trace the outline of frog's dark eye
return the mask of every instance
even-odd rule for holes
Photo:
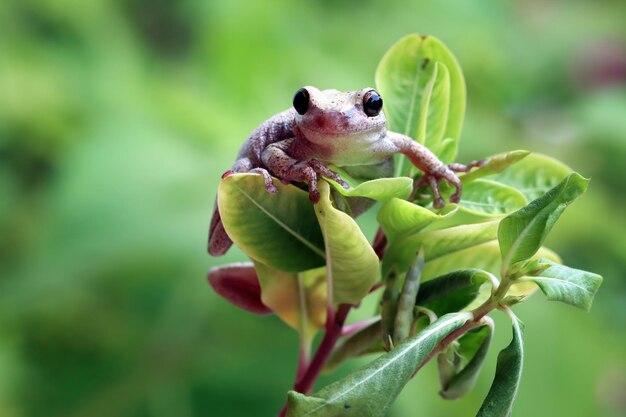
[[[308,91],[304,88],[300,88],[296,93],[293,98],[293,104],[294,108],[300,115],[304,115],[307,111],[309,106],[309,100],[310,96]]]
[[[383,103],[382,97],[374,90],[369,90],[371,91],[366,92],[363,98],[363,105],[364,111],[369,117],[373,117],[378,115],[382,109]]]

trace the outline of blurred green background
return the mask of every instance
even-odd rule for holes
[[[214,295],[205,281],[210,266],[245,259],[236,249],[220,260],[206,255],[207,232],[219,175],[230,167],[239,146],[256,124],[289,106],[294,91],[303,85],[349,90],[371,85],[378,60],[391,44],[410,32],[439,36],[459,58],[468,85],[468,109],[459,160],[465,161],[498,152],[520,148],[551,154],[593,179],[587,194],[564,214],[548,242],[570,266],[598,272],[606,278],[590,315],[536,296],[516,309],[527,326],[527,363],[514,416],[626,416],[626,236],[626,174],[626,1],[455,0],[427,1],[320,0],[316,1],[4,0],[0,3],[0,417],[52,416],[56,417],[275,416],[294,375],[298,336],[274,317],[260,318],[238,310]],[[510,329],[497,313],[498,330],[489,361],[473,393],[453,403],[439,399],[435,366],[430,365],[408,385],[394,408],[393,416],[474,416],[492,380],[496,352],[509,342]],[[373,232],[372,214],[363,218],[368,234]],[[332,378],[349,371],[351,364],[340,369]]]

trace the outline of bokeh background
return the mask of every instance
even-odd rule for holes
[[[235,249],[222,259],[210,259],[205,249],[215,190],[221,173],[228,169],[240,144],[260,121],[289,106],[294,90],[303,85],[350,90],[373,84],[374,68],[387,48],[405,34],[416,32],[440,37],[458,57],[468,82],[468,109],[459,160],[464,161],[518,148],[551,154],[592,179],[588,193],[565,213],[547,242],[572,266],[601,273],[606,279],[589,314],[535,297],[515,309],[526,324],[527,362],[514,416],[626,416],[626,220],[624,214],[626,180],[626,1],[454,0],[428,1],[320,0],[316,1],[186,0],[4,0],[0,2],[0,417],[108,417],[275,416],[294,375],[298,336],[274,317],[256,317],[235,309],[212,293],[205,280],[208,267],[245,258]],[[435,366],[429,365],[409,384],[394,407],[393,416],[474,416],[492,380],[496,352],[508,343],[511,330],[496,313],[498,329],[490,358],[473,393],[452,403],[439,399]],[[372,214],[362,219],[369,234],[373,231]],[[330,378],[349,372],[351,363]]]

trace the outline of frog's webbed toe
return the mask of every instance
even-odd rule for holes
[[[251,173],[257,173],[262,175],[263,177],[266,191],[270,193],[278,193],[278,189],[276,187],[273,183],[273,180],[271,175],[266,169],[262,168],[254,168],[249,171]]]

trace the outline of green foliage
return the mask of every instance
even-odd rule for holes
[[[428,356],[447,335],[463,326],[472,317],[469,312],[445,315],[419,333],[398,346],[390,352],[381,356],[363,368],[309,396],[292,391],[289,394],[289,408],[288,417],[301,417],[360,416],[382,417],[413,374]]]

